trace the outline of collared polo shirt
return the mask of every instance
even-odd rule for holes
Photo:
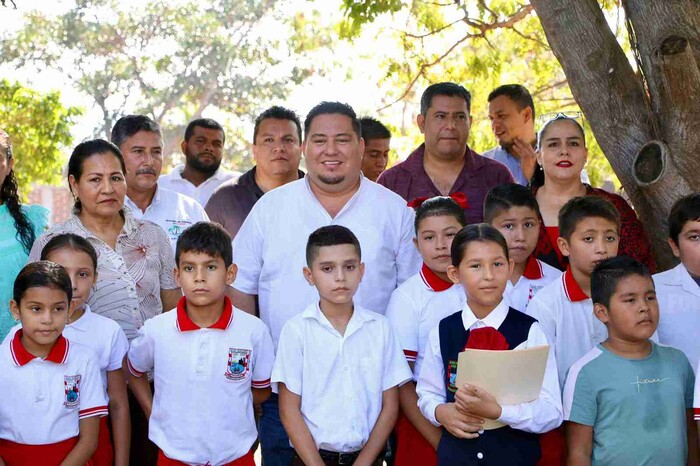
[[[700,343],[698,339],[698,329],[700,329],[700,287],[681,263],[673,269],[657,274],[653,276],[659,308],[658,338],[661,344],[668,345],[679,349],[685,353],[688,358],[694,370],[700,362]]]
[[[561,271],[531,256],[528,260],[523,274],[515,284],[507,288],[507,299],[511,307],[522,312],[526,313],[527,306],[537,293],[546,285],[562,275]],[[510,280],[507,284],[511,285]]]
[[[130,209],[135,219],[148,220],[160,226],[167,233],[174,252],[179,235],[189,226],[200,221],[209,221],[207,214],[202,206],[192,198],[171,190],[165,189],[156,184],[156,191],[150,205],[143,211],[126,196],[125,203]]]
[[[196,186],[182,176],[186,164],[180,164],[173,169],[170,173],[160,176],[157,183],[163,188],[178,192],[191,198],[197,201],[201,206],[205,206],[213,193],[221,184],[240,175],[239,173],[227,170],[221,166],[213,175],[198,186]]]
[[[511,154],[504,148],[500,146],[494,148],[483,153],[483,156],[501,163],[508,168],[516,183],[525,186],[529,186],[529,181],[525,176],[522,170],[520,159]]]
[[[100,370],[102,384],[105,390],[105,398],[109,401],[107,390],[107,372],[121,369],[124,358],[128,350],[129,345],[122,329],[117,323],[110,319],[93,313],[86,304],[84,314],[78,320],[68,324],[64,327],[63,335],[71,342],[86,346],[95,352]],[[20,329],[22,325],[17,325],[10,332],[3,343],[9,342]]]
[[[218,187],[211,196],[205,208],[211,220],[220,224],[228,231],[232,238],[236,236],[241,226],[257,201],[265,194],[255,181],[256,166],[236,180],[229,180]],[[304,172],[299,169],[298,174],[299,180],[305,176]]]
[[[354,299],[356,303],[384,315],[393,289],[420,270],[420,257],[413,243],[414,231],[414,213],[400,197],[385,188],[362,177],[359,189],[334,218],[330,216],[313,194],[307,178],[289,183],[267,193],[255,205],[233,242],[233,257],[238,266],[238,274],[233,285],[237,290],[252,295],[258,295],[261,318],[270,329],[274,343],[278,339],[282,328],[288,319],[298,314],[318,299],[318,292],[305,281],[302,271],[306,263],[305,250],[309,235],[321,226],[341,225],[350,229],[359,239],[366,271]]]
[[[0,439],[28,445],[39,445],[56,443],[79,435],[79,419],[107,415],[108,411],[96,355],[87,347],[71,342],[61,335],[45,359],[34,357],[21,343],[22,330],[19,330],[12,339],[0,345],[0,384],[5,395],[0,400]]]
[[[407,361],[414,363],[413,374],[413,380],[417,381],[425,354],[425,347],[430,332],[443,318],[455,313],[464,307],[466,299],[462,285],[445,282],[424,264],[419,274],[414,275],[396,289],[392,294],[387,310],[386,315],[399,340]]]
[[[352,452],[360,450],[366,443],[382,409],[382,396],[384,391],[401,384],[411,379],[411,372],[386,318],[376,313],[367,310],[356,304],[351,318],[343,335],[336,330],[322,312],[317,303],[308,306],[303,312],[289,320],[282,331],[272,377],[272,382],[283,382],[289,391],[301,397],[301,413],[318,448],[338,452]]]
[[[225,299],[224,310],[219,320],[209,328],[200,328],[187,316],[186,299],[182,297],[176,309],[147,321],[139,331],[139,336],[132,341],[128,356],[129,369],[137,377],[152,369],[155,387],[152,413],[149,422],[149,438],[170,458],[190,464],[225,464],[246,455],[257,438],[251,388],[269,388],[274,355],[268,330],[259,319],[233,307],[229,299]]]
[[[514,405],[502,405],[502,415],[498,420],[516,429],[534,433],[543,433],[559,426],[562,419],[562,409],[560,392],[557,383],[557,371],[554,353],[550,350],[540,395],[535,401]],[[416,389],[419,398],[418,405],[423,415],[436,426],[441,426],[434,415],[437,406],[446,402],[445,371],[446,363],[443,362],[440,347],[440,336],[439,327],[435,327],[430,333],[428,340],[425,359],[419,377]],[[484,319],[478,319],[466,303],[461,312],[461,319],[465,330],[489,327],[499,329],[508,315],[511,311],[507,302],[503,299]],[[548,345],[547,338],[537,322],[533,322],[529,330],[527,340],[511,350],[519,350]]]
[[[513,179],[507,167],[501,163],[481,156],[466,146],[465,151],[465,163],[449,193],[463,192],[467,198],[468,206],[465,210],[465,216],[468,224],[483,222],[483,205],[486,195],[491,188],[506,183],[512,183]],[[408,202],[419,197],[432,197],[442,195],[436,187],[424,169],[423,161],[425,145],[421,144],[407,159],[382,173],[377,182],[398,194]]]

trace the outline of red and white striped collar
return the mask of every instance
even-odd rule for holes
[[[176,321],[177,329],[182,332],[202,329],[201,327],[194,323],[187,314],[186,307],[186,298],[183,296],[178,302],[176,312],[177,312]],[[233,320],[233,314],[232,303],[228,297],[224,297],[224,308],[219,320],[207,328],[212,329],[226,330],[230,325]]]
[[[13,361],[16,366],[24,366],[37,357],[27,350],[21,342],[21,338],[23,334],[23,329],[18,329],[10,344],[10,348]],[[67,359],[69,348],[69,341],[61,335],[55,343],[44,360],[59,364],[63,364]]]
[[[572,302],[578,302],[583,301],[589,299],[589,296],[582,290],[580,286],[575,279],[571,270],[570,265],[563,274],[562,278],[564,289],[565,294],[567,299]]]
[[[540,279],[544,277],[544,271],[540,261],[531,255],[527,260],[525,268],[523,272],[523,276],[528,279],[533,280]]]
[[[421,278],[428,289],[435,292],[439,292],[444,291],[450,288],[454,285],[452,282],[446,281],[440,277],[433,271],[424,263],[423,264],[420,273]]]

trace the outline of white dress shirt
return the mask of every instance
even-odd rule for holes
[[[130,209],[135,219],[148,220],[158,225],[165,231],[169,238],[174,252],[175,251],[177,239],[186,228],[199,221],[210,221],[204,209],[197,201],[190,197],[156,185],[156,191],[150,205],[143,211],[132,201],[126,196],[125,203]]]
[[[382,396],[384,391],[401,384],[411,379],[411,372],[385,316],[367,310],[356,304],[343,336],[336,330],[321,311],[318,304],[313,304],[287,322],[280,337],[277,355],[272,374],[272,383],[283,382],[288,390],[301,397],[301,413],[318,448],[338,452],[354,452],[360,450],[367,441],[382,409]]]
[[[221,166],[213,175],[198,186],[196,186],[188,180],[182,177],[185,166],[185,164],[180,164],[174,168],[170,173],[160,176],[157,183],[163,188],[178,192],[196,200],[201,206],[205,206],[213,193],[221,184],[227,181],[239,177],[240,173],[227,170]]]
[[[502,413],[498,421],[508,425],[515,429],[533,433],[542,433],[552,430],[561,424],[563,416],[561,397],[558,385],[557,370],[554,352],[550,349],[540,395],[536,401],[514,405],[502,405]],[[446,403],[445,373],[440,348],[439,327],[435,327],[430,333],[425,357],[418,381],[416,390],[419,397],[418,405],[423,415],[435,425],[440,426],[435,416],[435,411],[438,405]],[[461,312],[463,327],[468,330],[485,327],[499,328],[508,315],[509,307],[504,300],[483,319],[478,319],[467,305]],[[547,339],[539,324],[533,323],[529,331],[527,340],[512,350],[518,350],[540,346],[548,345]]]
[[[414,214],[403,199],[391,191],[362,177],[359,189],[335,217],[331,217],[312,193],[308,178],[292,182],[268,192],[255,205],[233,241],[233,256],[239,270],[233,286],[241,292],[258,296],[260,316],[270,329],[275,345],[285,322],[319,299],[317,290],[306,282],[302,271],[306,263],[305,250],[309,235],[320,227],[328,225],[341,225],[350,229],[357,237],[361,246],[362,260],[365,264],[365,274],[354,298],[355,303],[384,315],[393,289],[420,270],[421,259],[413,243],[414,231]]]

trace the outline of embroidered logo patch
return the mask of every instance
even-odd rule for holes
[[[457,390],[456,382],[457,372],[457,361],[451,360],[448,364],[448,387],[447,387],[449,391],[455,393]]]
[[[229,348],[229,352],[226,372],[225,375],[228,380],[241,380],[245,378],[249,370],[251,350],[235,348]]]
[[[80,387],[81,375],[75,375],[71,376],[64,376],[64,386],[65,398],[64,405],[69,408],[78,406],[80,398]]]

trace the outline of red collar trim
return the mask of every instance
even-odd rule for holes
[[[433,272],[424,262],[423,264],[420,273],[422,280],[429,290],[436,292],[441,292],[446,290],[452,287],[454,283],[446,281]]]
[[[177,308],[177,316],[176,321],[177,329],[182,332],[202,329],[201,327],[194,323],[187,314],[186,309],[186,299],[184,296],[178,301]],[[208,328],[213,329],[226,330],[230,325],[233,319],[233,315],[232,304],[229,298],[225,296],[224,303],[224,308],[219,320]]]
[[[531,255],[528,259],[525,268],[523,272],[523,276],[528,279],[533,280],[540,279],[544,277],[544,271],[540,261]]]
[[[568,300],[572,302],[578,302],[583,301],[589,299],[589,296],[582,290],[580,286],[576,281],[573,275],[569,265],[566,270],[562,276],[562,279],[564,287],[564,291]]]
[[[11,355],[16,366],[24,366],[37,357],[27,350],[20,341],[24,331],[20,328],[16,333],[10,344]],[[58,364],[63,364],[67,358],[69,347],[69,343],[67,339],[61,335],[55,343],[44,360]]]

